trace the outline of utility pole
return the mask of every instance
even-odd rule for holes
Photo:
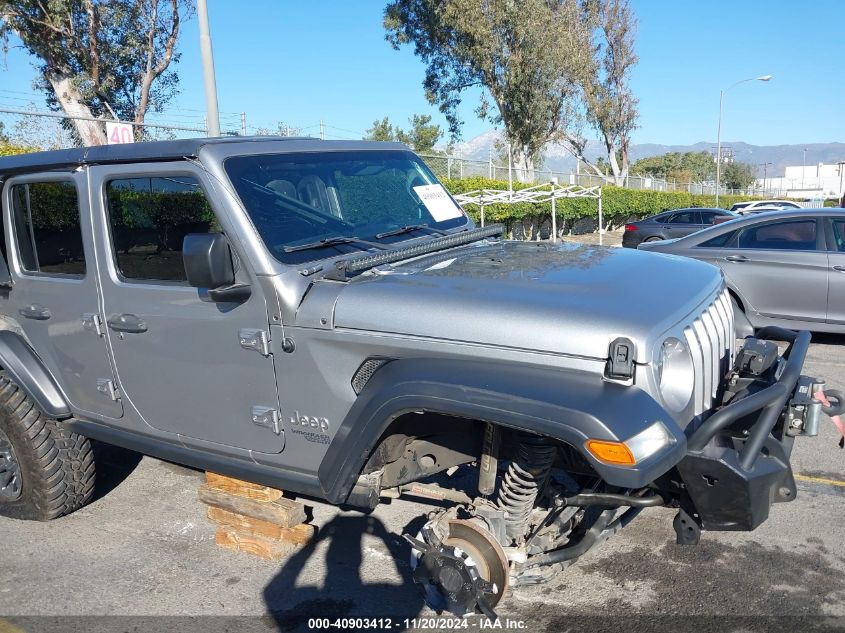
[[[321,118],[319,126],[320,134],[320,138],[321,140],[325,140],[324,122]]]
[[[213,56],[212,43],[210,33],[208,17],[207,0],[197,0],[197,14],[199,26],[200,42],[200,49],[202,61],[207,115],[207,135],[213,137],[220,136],[220,128],[217,93]]]
[[[766,162],[759,165],[764,167],[763,190],[764,193],[768,192],[767,183],[767,169],[769,165],[773,165],[773,163],[771,162]]]
[[[241,123],[241,135],[246,137],[247,133],[246,118],[246,113],[241,111],[240,115]]]

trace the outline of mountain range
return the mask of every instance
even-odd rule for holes
[[[839,142],[763,146],[734,141],[722,141],[723,150],[730,148],[736,161],[756,165],[762,176],[764,163],[768,163],[767,174],[771,177],[783,176],[786,166],[814,165],[820,163],[830,164],[845,160],[845,143]],[[486,161],[492,155],[495,161],[498,153],[494,146],[500,137],[500,131],[489,130],[467,141],[455,145],[452,154],[465,158]],[[637,144],[631,145],[631,164],[639,159],[660,155],[670,152],[708,152],[716,154],[716,143],[703,141],[690,145]],[[560,144],[550,144],[544,153],[543,169],[566,172],[575,171],[576,159]],[[585,151],[586,159],[593,161],[606,155],[603,144],[597,141],[588,141]],[[802,162],[806,148],[806,164]]]

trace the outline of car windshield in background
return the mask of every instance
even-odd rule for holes
[[[368,249],[367,241],[384,244],[438,232],[467,224],[467,218],[424,163],[410,151],[364,151],[269,154],[230,157],[225,162],[225,170],[266,246],[279,261],[292,264],[319,259],[335,254]]]

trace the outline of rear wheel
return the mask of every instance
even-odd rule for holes
[[[66,429],[61,423],[47,417],[19,388],[4,372],[0,372],[0,515],[20,519],[46,521],[70,513],[86,504],[93,494],[95,475],[93,453],[88,439]]]
[[[663,238],[662,238],[658,236],[652,236],[645,239],[644,242],[651,242],[662,241]]]

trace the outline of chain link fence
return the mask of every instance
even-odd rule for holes
[[[481,160],[443,154],[422,154],[423,159],[440,179],[463,179],[479,177],[506,182],[511,181],[529,184],[548,183],[555,179],[561,185],[577,185],[583,187],[603,186],[617,184],[614,179],[587,172],[581,173],[540,169],[522,171],[495,163],[492,159]],[[0,107],[0,140],[5,137],[14,145],[42,150],[56,149],[79,146],[80,142],[70,118],[60,113]],[[197,124],[197,114],[185,115],[192,117],[184,123],[158,119],[158,115],[150,114],[142,126],[136,126],[136,139],[146,141],[176,139],[203,136],[207,133],[204,122]],[[704,194],[715,194],[715,183],[679,182],[634,174],[626,176],[618,185],[629,189]],[[232,129],[225,134],[261,133],[281,133],[261,128],[247,128],[243,112],[225,123]],[[751,195],[765,195],[773,193],[760,188],[735,189],[720,188],[720,194]],[[320,134],[326,138],[335,138],[325,133],[321,122]]]
[[[74,126],[70,122],[70,118],[60,113],[0,108],[0,140],[5,140],[13,146],[38,150],[50,150],[77,147],[82,144]],[[143,141],[169,140],[183,138],[189,138],[206,135],[206,127],[159,122],[152,116],[142,126],[128,121],[136,130],[136,140]],[[104,123],[106,120],[88,119]]]
[[[577,185],[583,187],[605,186],[617,184],[612,177],[605,177],[592,173],[580,173],[539,169],[520,172],[515,168],[496,164],[491,160],[487,161],[439,154],[422,154],[421,156],[438,177],[442,179],[462,179],[480,177],[506,182],[510,180],[530,184],[547,183],[555,179],[562,185]],[[715,182],[680,182],[639,175],[628,175],[618,185],[630,189],[701,194],[715,194]],[[760,188],[731,189],[721,186],[719,195],[764,195],[769,193]]]

